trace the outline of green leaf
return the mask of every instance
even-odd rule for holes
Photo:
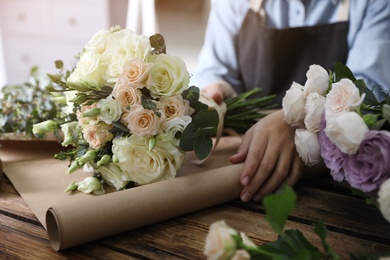
[[[334,78],[335,82],[337,82],[341,80],[343,78],[347,78],[354,82],[356,79],[353,74],[351,70],[345,65],[340,62],[338,62],[334,64]]]
[[[194,144],[193,148],[197,158],[200,160],[202,160],[206,158],[209,154],[212,148],[212,139],[208,136],[203,135],[201,136],[196,136],[194,140]]]
[[[149,151],[149,152],[152,151],[156,144],[156,138],[155,136],[151,138],[150,138],[148,143]]]
[[[166,46],[164,38],[161,34],[155,34],[149,37],[150,43],[152,47],[153,48],[151,52],[154,54],[166,53]]]
[[[303,235],[299,230],[288,230],[281,236],[279,236],[278,240],[270,243],[264,244],[261,246],[259,248],[262,253],[272,257],[272,259],[295,259],[299,260],[314,259],[321,259],[322,255],[318,248],[314,247]]]
[[[362,116],[363,119],[365,123],[368,127],[370,129],[372,129],[372,126],[374,126],[380,116],[381,115],[375,114],[366,114]]]
[[[296,201],[297,197],[295,192],[291,187],[287,185],[283,185],[283,187],[277,192],[273,194],[269,195],[264,198],[263,202],[266,212],[266,216],[265,218],[275,232],[280,235],[283,233],[283,230],[289,214],[291,213],[295,206]]]
[[[194,123],[190,123],[184,130],[180,138],[180,148],[184,151],[191,151],[193,150],[194,142],[194,138],[198,129],[198,128]]]
[[[374,106],[378,105],[378,101],[372,91],[369,89],[364,81],[365,80],[355,80],[354,83],[359,90],[361,96],[364,92],[366,95],[363,103],[370,106]]]
[[[321,221],[320,221],[316,223],[314,228],[314,232],[320,237],[321,241],[326,253],[334,260],[339,260],[340,258],[339,256],[335,254],[329,245],[326,240],[327,236],[327,230],[323,222]]]
[[[218,125],[219,118],[218,113],[216,110],[205,110],[201,111],[193,117],[193,122],[200,128],[207,128],[212,127],[216,128]],[[215,133],[216,132],[212,133],[215,134]]]
[[[56,60],[55,63],[55,67],[58,69],[63,69],[64,65],[63,61],[61,60]]]
[[[390,105],[386,104],[384,104],[383,107],[383,118],[387,120],[390,124]]]

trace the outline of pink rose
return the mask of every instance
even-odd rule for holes
[[[131,106],[135,104],[141,104],[141,97],[142,95],[141,91],[137,88],[133,86],[127,84],[123,84],[117,83],[114,88],[112,94],[116,101],[121,105],[122,111],[128,111],[130,107]]]
[[[144,86],[149,74],[149,70],[151,66],[151,64],[149,63],[145,63],[142,59],[138,58],[134,58],[126,63],[123,68],[123,71],[119,78],[119,82],[122,84],[129,84],[133,86],[138,88],[142,88]]]
[[[189,104],[189,101],[185,99],[180,95],[174,95],[176,96],[164,97],[160,99],[160,103],[159,105],[162,112],[168,120],[170,120],[179,117],[190,115],[195,111],[191,108]]]
[[[162,117],[157,116],[155,112],[151,110],[142,108],[142,105],[135,104],[131,107],[129,111],[122,119],[123,123],[126,125],[130,132],[138,136],[153,136],[161,132],[161,126],[164,121]]]

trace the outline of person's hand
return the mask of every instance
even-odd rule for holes
[[[233,88],[230,84],[224,81],[218,81],[200,89],[201,93],[206,95],[212,98],[217,104],[221,104],[225,99],[236,96],[237,94]]]
[[[294,130],[285,122],[283,110],[279,110],[269,115],[262,119],[247,131],[239,148],[236,154],[229,159],[233,163],[239,163],[244,162],[244,167],[240,177],[241,184],[244,186],[240,196],[242,201],[246,202],[253,198],[254,201],[259,201],[266,195],[271,193],[280,187],[281,184],[286,181],[288,185],[294,185],[299,179],[302,173],[303,167],[303,163],[296,150],[294,143]]]

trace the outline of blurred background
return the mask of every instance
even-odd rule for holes
[[[0,88],[6,84],[19,84],[26,81],[31,67],[37,66],[47,73],[56,72],[54,61],[59,59],[63,60],[67,69],[74,67],[77,61],[75,55],[79,53],[94,33],[102,29],[106,29],[114,25],[119,25],[123,28],[128,28],[148,36],[157,33],[163,34],[167,45],[167,52],[173,55],[181,57],[186,63],[191,74],[197,67],[197,58],[202,44],[209,11],[212,0],[0,0]]]

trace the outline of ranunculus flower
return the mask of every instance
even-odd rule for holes
[[[149,139],[133,135],[127,138],[125,137],[114,139],[112,149],[114,157],[114,161],[123,171],[127,171],[131,177],[131,180],[141,185],[175,177],[177,170],[182,164],[186,155],[170,142],[162,142],[157,140],[153,149],[149,152]]]
[[[138,58],[134,58],[129,61],[124,65],[122,74],[121,74],[119,79],[118,81],[122,84],[128,84],[137,88],[141,88],[146,85],[146,81],[148,77],[151,64],[149,63],[145,63],[142,59]]]
[[[73,111],[74,107],[74,103],[70,101],[72,100],[77,97],[76,96],[77,91],[65,91],[64,93],[66,100],[66,106],[62,108],[62,112],[66,114],[70,114],[74,113]]]
[[[74,144],[74,140],[77,136],[77,130],[78,132],[77,126],[77,122],[75,121],[71,121],[73,122],[70,122],[63,124],[60,125],[61,129],[62,133],[63,131],[64,138],[63,142],[60,144],[65,147],[67,147],[66,146]]]
[[[303,121],[305,117],[305,99],[303,95],[303,86],[295,82],[294,81],[289,90],[286,91],[286,95],[284,96],[282,101],[282,105],[284,112],[286,122],[292,126],[302,127],[304,125]]]
[[[359,90],[350,79],[343,78],[339,82],[333,83],[332,88],[326,97],[325,108],[326,114],[326,118],[333,115],[333,114],[338,113],[345,111],[353,111],[363,102],[365,95],[360,96]]]
[[[319,130],[319,125],[321,121],[321,116],[324,110],[325,101],[326,101],[325,97],[321,95],[316,92],[313,92],[308,95],[306,99],[305,111],[306,115],[304,119],[304,123],[307,130],[314,132],[318,132]]]
[[[324,130],[326,126],[325,113],[322,113],[320,127],[318,134],[318,138],[320,145],[320,149],[321,155],[327,168],[329,168],[333,179],[339,182],[343,181],[345,177],[343,166],[344,159],[347,155],[341,152],[339,148],[333,143],[330,140],[325,133]]]
[[[300,157],[304,162],[307,166],[312,166],[316,164],[321,161],[320,148],[319,142],[318,141],[317,134],[308,130],[304,129],[296,129],[295,134],[295,145],[298,153]]]
[[[350,184],[351,186],[359,189],[365,192],[377,191],[382,183],[386,180],[390,178],[390,132],[386,131],[379,131],[373,130],[366,133],[358,149],[356,154],[352,155],[345,159],[343,165],[346,175],[346,179]]]
[[[210,226],[209,231],[207,235],[205,244],[204,253],[207,257],[207,259],[211,260],[224,259],[230,259],[236,251],[237,246],[235,241],[232,236],[238,235],[238,232],[232,228],[228,226],[224,220],[223,220],[212,223]]]
[[[378,201],[380,210],[385,219],[390,222],[390,178],[389,178],[381,184],[378,194]]]
[[[100,110],[100,115],[99,113],[98,119],[99,119],[107,124],[111,124],[116,121],[120,119],[122,112],[121,106],[119,102],[118,102],[110,96],[108,98],[102,99],[98,101],[97,106]]]
[[[163,97],[161,98],[159,104],[160,109],[165,116],[167,120],[170,120],[174,118],[191,115],[194,111],[189,105],[189,101],[185,99],[180,95],[173,95],[175,96]]]
[[[108,41],[106,51],[102,54],[103,56],[104,63],[108,64],[107,70],[105,74],[105,80],[109,86],[113,86],[117,81],[119,76],[122,74],[124,65],[130,60],[136,58],[145,59],[149,52],[151,48],[150,42],[148,37],[144,35],[139,35],[134,32],[130,30],[120,30],[113,33]]]
[[[99,149],[103,147],[106,143],[114,138],[113,134],[109,131],[113,128],[111,127],[113,126],[105,124],[104,122],[100,122],[100,123],[92,125],[88,125],[84,126],[82,130],[83,132],[83,137],[86,142],[88,142],[89,146],[94,149]]]
[[[304,96],[306,97],[311,93],[315,92],[319,94],[324,96],[326,93],[329,87],[329,77],[328,73],[324,68],[319,65],[311,65],[306,73],[307,79],[305,83],[304,92]]]
[[[161,132],[161,126],[163,122],[163,117],[159,117],[153,110],[146,109],[141,105],[136,104],[132,106],[126,116],[122,118],[123,122],[132,134],[139,136],[153,136]]]
[[[150,74],[147,83],[148,87],[153,98],[157,98],[161,96],[171,96],[181,94],[184,90],[188,88],[189,80],[189,73],[187,69],[183,60],[177,57],[164,54],[154,55],[152,59],[153,64],[150,70]]]
[[[114,163],[111,163],[106,166],[102,166],[98,167],[97,171],[100,173],[105,183],[119,190],[125,187],[127,184],[131,179],[130,175],[126,170],[122,170],[119,166]]]
[[[330,117],[326,117],[327,121],[326,127],[324,131],[328,137],[342,152],[350,155],[356,153],[357,150],[365,135],[369,130],[363,119],[355,112],[342,112],[333,115]]]

